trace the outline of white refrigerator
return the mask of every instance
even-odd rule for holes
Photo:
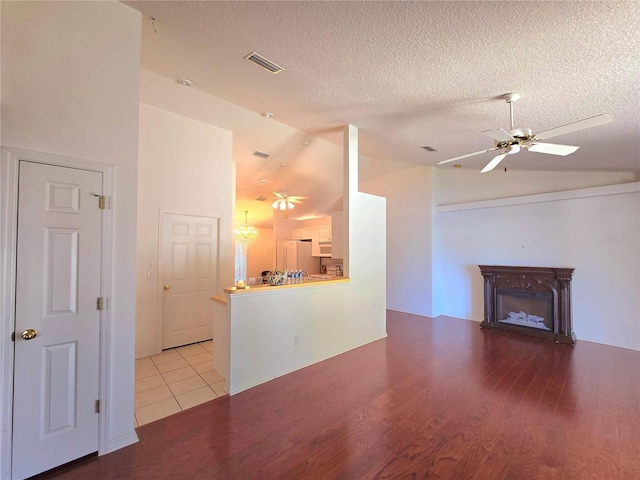
[[[276,268],[281,271],[288,270],[288,271],[303,270],[313,275],[319,268],[318,264],[319,262],[317,258],[312,257],[312,245],[310,241],[289,240],[277,241],[276,262]]]

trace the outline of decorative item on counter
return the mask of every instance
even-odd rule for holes
[[[267,270],[263,271],[262,272],[262,283],[264,284],[268,284],[268,275],[269,277],[272,273],[271,271]]]
[[[343,276],[343,272],[342,267],[341,265],[336,265],[336,275],[337,277],[341,277]]]
[[[244,280],[237,280],[236,283],[235,287],[239,289],[243,289],[247,288],[246,281]]]
[[[327,272],[327,268],[325,264],[322,264],[320,268],[320,273],[322,274],[326,274]]]
[[[273,286],[277,286],[285,284],[288,277],[288,273],[286,269],[284,272],[276,270],[266,277],[269,284]]]

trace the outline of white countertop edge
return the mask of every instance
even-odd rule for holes
[[[304,289],[322,287],[341,284],[350,283],[351,279],[347,277],[341,277],[328,280],[322,280],[318,279],[311,282],[298,284],[289,284],[278,286],[265,286],[253,287],[242,289],[236,289],[236,287],[224,288],[225,293],[232,297],[282,292],[302,288]]]

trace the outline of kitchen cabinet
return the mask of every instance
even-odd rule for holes
[[[331,223],[330,224],[313,227],[304,227],[291,229],[290,238],[294,240],[311,240],[312,246],[312,255],[316,257],[331,257],[332,229]],[[325,218],[330,222],[330,217],[326,217]]]
[[[312,228],[308,230],[311,230],[310,236],[312,243],[312,256],[320,256],[320,247],[318,241],[319,240],[318,233],[318,228]]]
[[[306,240],[313,239],[314,233],[313,231],[318,229],[308,228],[298,228],[294,229],[291,229],[291,239],[296,240]]]
[[[331,226],[332,244],[331,257],[337,259],[343,259],[344,257],[343,236],[344,228],[343,224],[344,218],[343,212],[336,212],[331,215]]]
[[[331,242],[332,240],[332,228],[331,224],[326,226],[321,226],[318,228],[319,238],[318,240],[321,242]]]
[[[316,257],[320,256],[321,252],[320,246],[318,242],[319,240],[319,229],[316,227],[307,227],[305,228],[301,228],[291,229],[291,233],[290,238],[294,240],[311,240],[312,245],[311,254]]]

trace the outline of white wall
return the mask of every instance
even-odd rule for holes
[[[257,228],[258,232],[258,238],[254,243],[249,245],[247,251],[247,264],[248,278],[261,276],[262,271],[274,269],[275,263],[275,250],[276,248],[274,236],[274,229],[270,228]]]
[[[476,320],[483,320],[483,281],[478,268],[478,264],[559,267],[575,267],[572,288],[573,326],[577,339],[640,350],[640,188],[637,183],[609,187],[599,187],[579,191],[573,198],[559,199],[554,194],[531,197],[536,203],[512,205],[506,200],[502,206],[475,209],[472,203],[463,209],[436,213],[434,221],[434,283],[435,313]]]
[[[138,215],[137,233],[138,237],[136,331],[136,357],[155,354],[158,323],[158,288],[162,280],[158,278],[159,210],[177,213],[220,217],[219,230],[220,247],[219,254],[220,281],[217,294],[225,287],[233,284],[233,219],[232,198],[234,194],[233,167],[231,156],[232,134],[228,131],[173,113],[145,104],[140,104]],[[146,280],[147,261],[152,261],[154,266],[152,281]],[[181,88],[176,82],[175,88]]]
[[[114,220],[114,244],[112,297],[108,300],[112,319],[111,338],[111,371],[115,374],[109,379],[110,395],[106,403],[109,413],[108,440],[110,450],[136,440],[133,428],[136,222],[140,28],[140,13],[118,2],[2,2],[2,145],[28,150],[79,158],[115,165],[115,193],[112,204]]]
[[[417,167],[411,169],[360,182],[360,190],[387,198],[387,245],[386,260],[387,282],[386,294],[388,309],[432,317],[432,303],[431,294],[432,290],[431,269],[432,248],[431,241],[431,167]],[[379,263],[381,259],[371,257],[370,261]]]
[[[619,184],[636,181],[634,173],[630,172],[593,172],[559,171],[555,172],[543,171],[529,171],[511,170],[505,172],[499,168],[491,172],[483,174],[473,171],[451,168],[437,169],[438,194],[437,201],[438,205],[443,205],[482,200],[513,197],[532,194],[546,193],[600,186]]]
[[[471,202],[465,210],[431,213],[435,206],[502,198],[520,202],[525,195],[611,185],[614,190],[627,188],[635,177],[633,173],[599,172],[494,172],[488,175],[451,169],[420,167],[361,182],[360,189],[387,197],[387,308],[428,316],[447,315],[481,321],[483,317],[483,293],[478,264],[576,267],[573,288],[574,331],[579,339],[636,349],[640,349],[640,285],[638,277],[640,270],[640,204],[636,193],[561,200],[550,194],[554,201],[477,209]],[[404,292],[398,285],[404,285],[403,278],[411,287]],[[601,286],[600,278],[611,280],[609,286]],[[409,245],[399,254],[398,245]],[[429,253],[431,237],[434,245]],[[398,299],[394,299],[394,291],[398,291]],[[414,285],[426,285],[418,290]]]
[[[257,289],[229,296],[231,338],[230,361],[230,393],[234,394],[279,376],[386,336],[385,285],[384,264],[371,263],[370,258],[385,258],[385,199],[357,192],[351,198],[351,242],[359,247],[352,249],[350,259],[351,282],[329,285],[310,286],[262,292]],[[299,336],[300,344],[294,345],[295,335]]]

